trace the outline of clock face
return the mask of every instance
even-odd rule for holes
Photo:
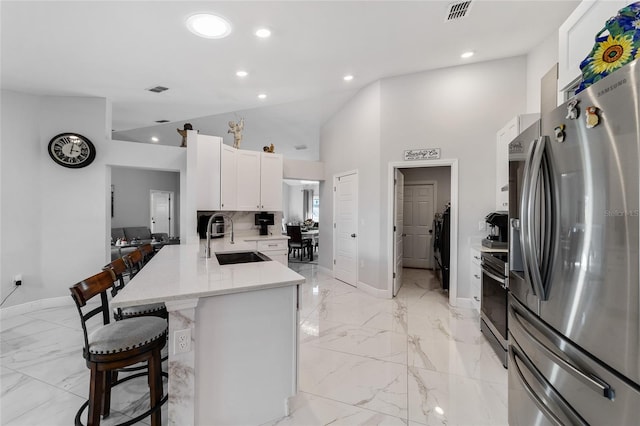
[[[73,133],[63,133],[54,137],[50,142],[48,148],[49,155],[57,163],[65,167],[72,168],[80,168],[89,165],[95,158],[96,153],[94,145],[85,137],[81,135]]]

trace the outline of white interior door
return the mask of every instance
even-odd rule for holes
[[[357,173],[346,174],[334,177],[334,274],[335,278],[353,286],[357,286],[357,228],[358,188]]]
[[[160,191],[152,190],[150,197],[150,212],[151,216],[150,220],[151,224],[150,228],[152,233],[166,233],[172,237],[174,233],[172,215],[174,194],[170,191]]]
[[[400,170],[395,169],[394,180],[395,192],[394,207],[394,263],[393,286],[393,296],[396,296],[402,284],[404,242],[404,176]]]
[[[403,263],[405,267],[418,268],[432,268],[433,253],[432,240],[432,232],[434,213],[434,184],[421,184],[419,185],[407,185],[404,189],[404,254]]]

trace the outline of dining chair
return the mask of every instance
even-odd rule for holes
[[[303,254],[306,249],[310,260],[312,255],[312,239],[303,239],[300,225],[287,225],[287,234],[290,238],[288,242],[290,255],[293,251],[294,257],[299,250],[299,258],[302,262]]]
[[[70,287],[70,291],[79,313],[84,339],[83,356],[90,371],[89,399],[79,408],[75,418],[75,424],[81,426],[81,415],[88,405],[87,426],[99,425],[101,417],[106,418],[110,415],[111,395],[112,388],[123,382],[133,378],[147,375],[150,393],[150,408],[126,424],[131,424],[151,415],[151,426],[161,426],[161,405],[168,399],[163,397],[161,358],[161,350],[166,345],[167,321],[161,318],[148,316],[127,319],[111,323],[107,293],[111,288],[115,279],[112,270],[104,270]],[[148,369],[144,372],[128,376],[120,380],[115,380],[118,369],[128,367],[146,361]],[[96,316],[102,316],[102,322],[97,324],[87,324]],[[92,303],[92,299],[99,296],[100,303]]]

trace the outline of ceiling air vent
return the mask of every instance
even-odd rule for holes
[[[445,21],[446,22],[460,19],[466,16],[471,4],[471,0],[465,1],[453,3],[448,5]]]
[[[165,123],[169,122],[169,120],[163,119],[161,120],[157,120],[154,122],[159,123]]]
[[[165,91],[169,89],[169,88],[162,86],[157,86],[146,89],[147,90],[156,93],[160,93]]]
[[[293,147],[297,150],[303,150],[307,149],[307,145],[297,145]]]

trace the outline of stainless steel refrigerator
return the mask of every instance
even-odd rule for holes
[[[640,315],[639,265],[640,131],[640,62],[636,60],[590,87],[542,118],[541,137],[510,147],[510,203],[509,346],[509,425],[583,424],[600,425],[640,425]]]

